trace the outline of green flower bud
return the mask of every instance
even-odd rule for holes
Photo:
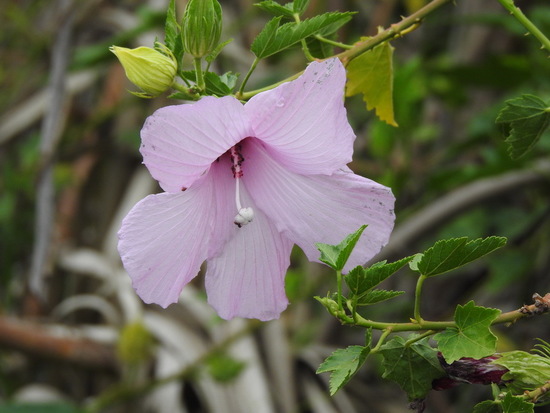
[[[157,43],[157,46],[161,48],[163,53],[155,49],[144,47],[140,47],[133,49],[124,48],[124,47],[111,46],[109,50],[116,55],[122,65],[129,80],[144,92],[144,94],[136,93],[136,95],[143,97],[154,97],[159,95],[171,87],[175,78],[178,66],[175,58],[171,51],[163,45]]]
[[[221,7],[217,0],[189,0],[184,15],[182,25],[182,31],[184,50],[196,58],[200,58],[210,53],[218,44],[220,38],[222,26],[222,12]]]

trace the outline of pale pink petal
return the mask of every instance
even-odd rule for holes
[[[185,192],[150,195],[135,205],[123,221],[119,234],[118,248],[124,266],[131,278],[136,292],[147,303],[155,303],[165,307],[177,301],[182,289],[199,271],[201,265],[211,250],[220,250],[230,234],[218,225],[228,213],[227,198],[231,193],[218,186],[211,173],[204,176]],[[225,203],[225,208],[219,210],[218,206]]]
[[[394,198],[390,189],[370,180],[354,174],[346,167],[329,176],[319,175],[301,175],[288,171],[276,161],[270,158],[269,154],[260,142],[252,141],[247,147],[247,155],[248,168],[243,180],[258,207],[274,222],[278,230],[299,246],[313,262],[318,260],[320,254],[314,243],[338,244],[348,235],[356,231],[362,225],[368,225],[347,264],[345,270],[364,264],[377,253],[387,242],[394,224]]]
[[[279,317],[280,313],[287,307],[288,303],[284,288],[284,279],[289,263],[292,243],[278,233],[274,226],[252,202],[246,194],[246,190],[242,187],[243,205],[254,208],[254,220],[241,228],[234,227],[235,236],[227,244],[221,255],[213,259],[208,260],[206,277],[205,281],[208,301],[217,311],[220,316],[225,319],[230,319],[234,317],[255,318],[265,321]]]
[[[309,65],[302,76],[293,81],[284,84],[272,90],[257,95],[244,105],[253,130],[253,135],[269,145],[272,156],[292,171],[305,174],[330,174],[351,161],[355,136],[348,122],[343,100],[346,75],[344,67],[336,57],[322,62],[314,62]]]
[[[205,97],[193,104],[185,104],[165,107],[158,110],[147,119],[141,133],[142,143],[140,150],[144,158],[144,162],[154,178],[159,181],[162,188],[168,192],[178,192],[185,188],[190,187],[194,181],[202,175],[216,159],[241,140],[250,135],[250,131],[245,118],[243,106],[239,101],[232,97],[217,98],[213,97]]]

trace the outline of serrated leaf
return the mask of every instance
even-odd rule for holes
[[[216,96],[220,97],[230,95],[234,86],[232,86],[225,81],[227,80],[233,83],[233,79],[231,77],[231,73],[229,72],[224,75],[220,76],[213,72],[204,73],[205,88],[205,92],[209,95]],[[193,82],[196,82],[196,71],[185,71],[181,73],[184,77],[184,78]]]
[[[347,67],[347,72],[348,80],[346,88],[346,96],[351,96],[361,93],[367,105],[367,110],[375,109],[377,116],[383,121],[392,126],[398,126],[394,118],[393,99],[393,48],[389,42],[385,42],[351,60]]]
[[[500,315],[501,311],[497,309],[487,308],[476,305],[471,301],[463,306],[458,305],[455,311],[454,319],[457,326],[456,328],[448,328],[432,337],[438,342],[438,347],[444,357],[446,362],[450,364],[460,358],[467,357],[478,359],[494,354],[496,350],[497,337],[490,330],[491,323]]]
[[[217,45],[205,58],[205,60],[209,63],[213,62],[219,54],[223,49],[226,46],[233,41],[233,37]]]
[[[506,381],[506,387],[517,394],[521,394],[525,391],[531,391],[544,385],[550,378],[550,360],[542,356],[522,351],[513,351],[502,353],[501,357],[492,362],[509,370],[509,372],[505,373],[502,378]]]
[[[467,237],[449,239],[436,242],[433,246],[424,252],[421,258],[416,265],[417,270],[424,276],[432,276],[439,275],[458,268],[475,260],[505,245],[507,238],[492,236],[487,238],[468,241]]]
[[[333,352],[319,367],[316,372],[317,374],[325,372],[331,372],[329,382],[330,394],[333,395],[344,385],[345,385],[364,363],[370,351],[370,346],[356,346],[350,346],[344,349],[339,349]]]
[[[370,290],[378,285],[383,281],[396,272],[413,259],[413,255],[392,263],[387,263],[384,261],[376,263],[366,269],[360,266],[354,268],[346,275],[344,279],[350,290],[353,295],[359,298]]]
[[[323,262],[332,268],[337,271],[341,271],[344,267],[350,255],[367,225],[362,225],[355,233],[348,235],[339,245],[333,245],[321,243],[316,243],[317,249],[321,252],[320,261]]]
[[[509,100],[505,102],[505,106],[499,113],[495,123],[505,124],[509,124],[510,128],[510,134],[505,140],[509,145],[508,151],[512,159],[516,159],[522,156],[530,150],[536,144],[547,129],[550,124],[550,107],[541,99],[536,96],[525,94],[518,98]]]
[[[316,16],[312,18],[304,20],[298,23],[294,22],[284,24],[279,27],[281,16],[275,18],[271,20],[254,40],[251,47],[251,51],[255,54],[257,58],[265,58],[283,50],[337,22],[349,19],[350,13],[331,12]]]
[[[385,301],[404,294],[404,291],[385,290],[379,289],[375,289],[369,291],[361,297],[358,300],[356,304],[360,306],[372,305],[381,302]]]
[[[489,400],[482,402],[475,405],[473,410],[472,413],[502,413],[501,406],[500,408],[500,403],[497,402],[492,400]]]
[[[292,4],[294,13],[296,13],[300,15],[304,12],[308,5],[310,0],[294,0]]]
[[[407,394],[410,400],[421,399],[432,389],[432,381],[445,375],[440,365],[437,355],[437,351],[428,345],[428,339],[422,339],[407,346],[404,337],[396,337],[379,348],[379,352],[383,358],[382,365],[384,369],[383,377],[396,382]]]
[[[267,0],[254,4],[254,5],[265,11],[272,14],[276,16],[281,16],[293,19],[294,15],[293,7],[293,3],[290,3],[283,5],[271,0]]]
[[[171,50],[174,55],[179,67],[183,54],[183,43],[180,32],[180,27],[177,22],[176,11],[176,4],[175,0],[171,0],[168,7],[165,24],[165,43],[167,47]]]
[[[515,396],[508,392],[503,399],[501,404],[503,413],[534,413],[534,404],[525,400],[520,396]]]

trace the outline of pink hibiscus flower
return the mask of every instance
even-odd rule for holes
[[[351,161],[355,136],[347,120],[343,97],[346,74],[340,60],[334,59],[311,63],[299,78],[253,97],[244,105],[233,97],[204,97],[199,102],[161,108],[147,119],[141,133],[144,163],[165,192],[148,196],[134,206],[123,222],[119,234],[119,253],[139,296],[147,303],[156,303],[164,307],[177,301],[183,287],[197,275],[203,262],[207,261],[205,280],[208,300],[222,318],[244,317],[265,320],[277,318],[288,304],[284,288],[284,280],[293,244],[297,244],[311,261],[318,261],[317,242],[336,244],[364,224],[368,224],[344,270],[363,264],[375,255],[388,240],[394,221],[394,197],[388,188],[353,173],[346,165]]]

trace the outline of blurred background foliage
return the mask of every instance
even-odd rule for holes
[[[107,391],[120,396],[120,384],[131,389],[170,374],[180,374],[167,384],[105,411],[190,412],[405,412],[406,400],[395,385],[381,380],[373,360],[334,398],[328,398],[327,378],[313,374],[318,365],[335,347],[360,343],[364,332],[336,324],[311,297],[336,288],[332,273],[320,265],[308,263],[299,250],[293,252],[292,266],[287,276],[287,291],[291,304],[280,320],[261,325],[241,321],[221,322],[205,304],[201,277],[185,290],[181,302],[165,311],[141,303],[134,295],[116,254],[116,231],[125,212],[142,196],[158,189],[141,166],[138,134],[145,117],[161,106],[175,103],[165,98],[143,101],[126,92],[134,89],[107,46],[151,46],[156,38],[161,39],[167,0],[90,0],[73,3],[61,0],[2,0],[0,40],[0,288],[0,412],[72,412],[85,405],[100,412]],[[349,118],[358,136],[352,170],[391,187],[397,198],[396,237],[382,253],[383,258],[394,259],[413,253],[444,237],[501,235],[509,237],[508,246],[485,260],[425,285],[424,318],[447,319],[456,305],[472,298],[480,305],[512,310],[531,302],[531,294],[550,291],[550,174],[533,172],[540,162],[548,162],[550,142],[547,135],[527,156],[512,162],[495,119],[505,100],[530,92],[550,102],[550,62],[548,55],[496,1],[459,0],[430,15],[417,30],[394,41],[394,101],[398,129],[379,121],[358,96],[346,100]],[[359,12],[338,34],[339,40],[352,42],[400,20],[427,2],[422,0],[312,0],[307,13],[335,10]],[[212,67],[217,71],[246,73],[253,57],[247,48],[269,17],[248,0],[222,1],[225,38],[235,38]],[[68,60],[59,138],[48,153],[41,149],[44,118],[54,102],[48,93],[57,33],[67,19],[67,3],[73,18],[68,48],[63,50]],[[47,246],[41,295],[29,288],[33,251],[36,247],[35,217],[43,206],[36,192],[48,163],[53,166],[53,235]],[[306,62],[298,47],[262,62],[248,85],[259,88],[302,70]],[[499,328],[501,350],[532,348],[534,337],[550,340],[547,320],[542,317]],[[463,386],[455,391],[431,394],[428,400],[428,412],[464,412],[489,395],[489,389]],[[414,278],[405,271],[389,281],[394,289],[409,291],[405,298],[370,309],[369,318],[401,321],[410,317]],[[546,0],[518,1],[518,5],[546,34],[550,33],[550,6]],[[444,218],[424,220],[434,207]],[[186,2],[177,1],[180,13]]]

